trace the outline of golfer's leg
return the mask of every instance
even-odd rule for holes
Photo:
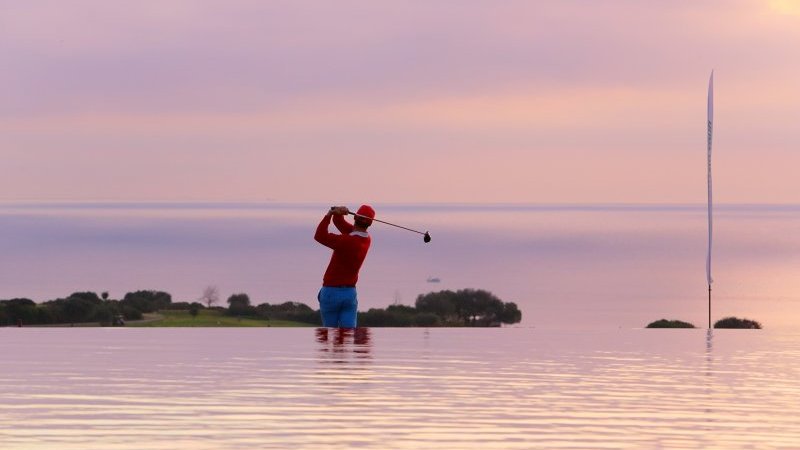
[[[347,328],[356,328],[357,324],[357,294],[355,288],[348,288],[344,293],[343,291],[344,296],[342,299],[339,317],[340,322],[340,327]]]
[[[332,288],[323,287],[319,292],[318,297],[320,307],[320,311],[323,327],[338,327],[339,318],[337,301],[335,297],[335,293]]]

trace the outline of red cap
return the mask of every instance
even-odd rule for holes
[[[374,219],[375,215],[375,211],[374,210],[371,206],[367,205],[361,205],[357,212],[357,215],[363,216],[368,218],[370,219]]]

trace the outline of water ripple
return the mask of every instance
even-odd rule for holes
[[[0,351],[6,356],[0,380],[0,441],[3,449],[284,449],[288,448],[441,449],[584,449],[800,448],[800,336],[747,331],[716,332],[635,330],[578,333],[521,329],[483,330],[453,329],[378,329],[353,331],[297,329],[227,330],[122,330],[112,333],[89,329],[69,330],[0,329]]]

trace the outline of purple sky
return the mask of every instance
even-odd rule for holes
[[[255,1],[81,2],[0,0],[0,200],[234,200],[416,202],[703,202],[705,198],[705,95],[709,71],[716,68],[715,191],[720,202],[800,202],[796,171],[800,163],[800,82],[800,1],[616,2],[566,1],[369,1],[353,2]]]

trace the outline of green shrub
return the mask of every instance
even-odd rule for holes
[[[760,323],[756,321],[747,319],[742,319],[734,317],[729,317],[721,319],[714,324],[714,328],[727,329],[760,329],[762,328]]]
[[[646,329],[647,328],[696,328],[693,324],[686,322],[678,320],[673,320],[661,319],[647,325]]]

